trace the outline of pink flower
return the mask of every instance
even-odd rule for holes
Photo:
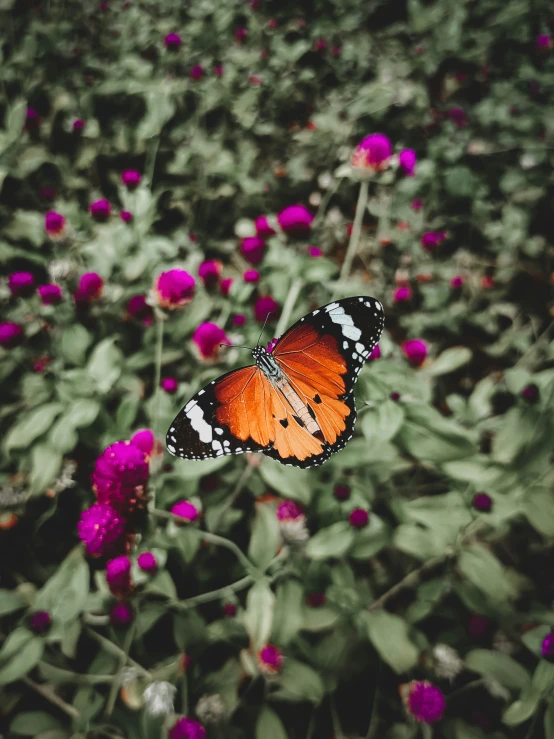
[[[457,276],[455,276],[451,279],[450,284],[452,288],[457,289],[461,288],[463,285],[465,281],[465,277],[461,275]]]
[[[129,190],[135,190],[138,186],[142,179],[142,175],[136,170],[125,170],[121,175],[121,179],[123,184]]]
[[[106,503],[97,503],[82,512],[80,521],[77,525],[79,538],[85,543],[87,554],[94,557],[108,556],[123,548],[123,537],[127,521],[110,505]]]
[[[266,350],[267,353],[272,353],[279,340],[278,338],[273,338],[273,340],[269,342],[268,342]]]
[[[271,226],[268,221],[267,216],[260,216],[254,221],[256,231],[256,235],[262,238],[267,238],[276,234],[275,230]]]
[[[129,223],[133,220],[133,216],[131,212],[129,211],[122,211],[121,210],[120,215],[121,220],[125,223]]]
[[[241,28],[236,29],[234,36],[235,36],[235,40],[239,43],[245,43],[245,42],[247,38],[247,29],[243,27]]]
[[[38,112],[34,108],[28,107],[26,111],[25,128],[28,131],[37,129],[41,122],[41,118]]]
[[[8,286],[12,297],[22,297],[31,295],[34,289],[34,276],[28,272],[17,272],[9,275],[8,280]]]
[[[99,299],[102,295],[104,283],[102,278],[96,273],[86,273],[81,276],[77,290],[74,293],[74,299],[77,304],[89,303]]]
[[[226,617],[233,617],[236,615],[237,609],[235,604],[233,603],[226,603],[224,606],[224,613]]]
[[[304,514],[303,510],[295,501],[289,500],[285,500],[279,504],[276,512],[277,518],[280,522],[287,521],[292,521],[300,518],[304,518]]]
[[[373,361],[381,358],[381,353],[380,348],[378,343],[373,349],[367,360],[368,361]]]
[[[472,502],[472,506],[477,510],[483,512],[491,512],[493,502],[491,497],[487,493],[481,492],[474,495]]]
[[[409,363],[414,367],[420,367],[425,361],[428,351],[428,345],[424,340],[418,339],[414,339],[403,342],[401,346],[403,352]]]
[[[159,275],[155,283],[154,288],[159,306],[172,310],[183,306],[187,304],[191,301],[194,294],[195,282],[194,278],[187,272],[181,269],[172,269]]]
[[[241,246],[241,251],[244,257],[250,264],[255,265],[259,264],[263,258],[265,250],[265,243],[263,239],[257,235],[253,237],[247,237],[242,239]]]
[[[148,461],[153,454],[155,449],[156,443],[154,432],[150,429],[141,429],[134,434],[130,439],[130,443],[140,449],[145,455]]]
[[[203,726],[199,722],[182,716],[169,731],[169,739],[205,739],[206,735],[206,732]]]
[[[233,325],[240,326],[244,325],[244,324],[246,320],[245,316],[241,314],[238,314],[233,317]]]
[[[203,78],[204,74],[204,69],[201,64],[197,64],[192,67],[190,74],[190,78],[193,80],[200,80]]]
[[[405,149],[400,152],[399,157],[399,163],[402,168],[408,176],[415,176],[415,166],[417,159],[416,152],[412,149]]]
[[[48,235],[60,235],[64,230],[66,221],[65,217],[61,214],[54,211],[48,211],[45,215],[45,230]]]
[[[46,284],[38,287],[37,290],[39,297],[44,305],[55,305],[61,302],[62,298],[62,288],[55,284]]]
[[[404,701],[408,711],[416,721],[432,724],[440,721],[446,708],[446,702],[443,694],[441,690],[427,681],[411,681],[405,688],[405,694]]]
[[[411,207],[415,212],[420,211],[423,205],[423,201],[420,199],[415,199],[411,201]]]
[[[128,316],[141,321],[145,325],[152,325],[154,314],[153,308],[146,301],[146,296],[142,295],[136,295],[131,297],[127,303],[126,309]]]
[[[110,591],[115,595],[127,595],[131,589],[131,579],[130,575],[131,569],[131,560],[124,554],[109,561],[106,566],[106,578]]]
[[[351,490],[350,486],[346,484],[336,484],[333,490],[333,494],[336,499],[341,502],[350,499]]]
[[[183,500],[173,505],[171,509],[171,513],[176,516],[188,522],[192,522],[196,520],[199,516],[199,512],[197,508],[191,502],[187,500]]]
[[[97,496],[98,503],[107,503],[124,516],[132,515],[135,511],[145,507],[147,495],[146,491],[149,474],[149,466],[145,453],[136,446],[126,441],[121,441],[108,446],[97,459],[92,477],[93,488]]]
[[[550,631],[544,638],[541,645],[541,656],[550,661],[554,661],[554,631]]]
[[[137,561],[139,568],[143,571],[148,573],[152,573],[156,571],[158,566],[156,558],[154,554],[150,552],[143,552],[138,556]]]
[[[277,220],[281,230],[287,234],[297,236],[304,236],[309,234],[314,216],[309,211],[304,205],[291,205],[282,210],[277,216]]]
[[[165,36],[164,40],[164,44],[166,48],[170,51],[175,51],[179,49],[182,43],[181,37],[176,33],[170,33]]]
[[[249,269],[244,272],[243,278],[246,283],[255,283],[259,281],[260,275],[259,271],[254,269]]]
[[[392,154],[392,148],[390,140],[385,135],[377,133],[365,137],[356,148],[352,156],[351,162],[354,167],[359,167],[367,169],[374,172],[380,172],[387,168],[389,165]]]
[[[553,45],[552,38],[547,34],[541,34],[536,37],[536,48],[541,51],[543,51],[551,49]]]
[[[204,322],[195,330],[192,339],[198,348],[200,352],[201,357],[205,359],[215,359],[218,355],[221,343],[231,344],[224,330],[219,327],[215,324],[211,322]]]
[[[105,221],[110,217],[111,213],[111,206],[109,202],[105,199],[99,199],[99,200],[92,202],[89,207],[89,211],[93,219],[100,222]]]
[[[117,602],[112,608],[110,612],[110,621],[113,626],[117,628],[121,628],[130,625],[134,619],[134,612],[132,607],[129,603],[121,602]]]
[[[81,118],[78,118],[73,121],[72,128],[73,132],[78,133],[82,132],[84,129],[86,124],[85,120]]]
[[[10,349],[15,347],[20,344],[23,337],[22,327],[18,324],[13,322],[4,322],[0,324],[0,346],[5,349]]]
[[[309,246],[308,248],[308,252],[310,256],[315,257],[319,257],[323,256],[323,252],[320,247],[314,246]]]
[[[271,644],[266,644],[258,653],[258,665],[261,671],[265,674],[271,675],[276,674],[282,669],[284,659],[281,650]]]
[[[268,319],[268,322],[273,322],[277,319],[280,312],[280,305],[270,296],[260,296],[257,300],[254,306],[254,315],[256,320],[262,323]]]
[[[233,278],[223,278],[221,281],[220,285],[220,289],[223,296],[227,297],[229,295],[233,281],[234,281]]]
[[[222,263],[218,260],[206,260],[201,263],[198,270],[199,277],[207,288],[210,288],[216,285],[219,281],[222,270]]]
[[[464,110],[460,107],[453,107],[448,112],[448,116],[457,128],[462,128],[468,125],[468,121]]]
[[[395,289],[393,294],[393,298],[394,302],[405,302],[411,300],[412,296],[412,288],[408,285],[400,286]]]
[[[177,391],[178,387],[178,382],[175,378],[169,377],[161,379],[161,386],[163,390],[169,394],[173,394]]]
[[[351,527],[356,528],[363,528],[367,526],[369,521],[369,515],[366,510],[361,508],[357,508],[352,511],[349,516],[349,522]]]
[[[423,247],[426,251],[431,252],[435,250],[446,238],[447,234],[443,231],[430,231],[424,233],[421,237],[421,243]]]
[[[223,72],[224,72],[222,64],[216,64],[214,67],[214,76],[219,77],[223,76]]]
[[[31,618],[30,627],[32,631],[36,634],[40,634],[44,633],[49,630],[52,621],[50,613],[47,611],[37,611],[32,614]]]

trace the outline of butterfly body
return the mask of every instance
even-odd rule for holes
[[[383,308],[379,302],[370,297],[356,297],[334,302],[303,317],[280,338],[270,351],[257,347],[251,352],[256,364],[226,373],[198,392],[176,417],[167,434],[167,448],[173,455],[191,459],[196,459],[248,452],[260,451],[286,464],[302,467],[317,466],[326,461],[331,454],[342,449],[352,435],[356,418],[353,391],[358,374],[378,340],[384,324]]]

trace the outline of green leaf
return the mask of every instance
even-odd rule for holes
[[[554,697],[549,700],[544,716],[544,725],[545,739],[554,739]]]
[[[25,99],[18,99],[9,107],[7,117],[6,115],[5,127],[10,141],[16,141],[22,133],[26,119],[27,103]]]
[[[49,713],[42,711],[29,711],[31,712],[22,713],[15,717],[10,726],[10,730],[12,733],[24,736],[31,736],[35,737],[42,732],[60,730],[64,728],[63,724]]]
[[[67,423],[74,428],[86,427],[91,425],[96,420],[101,408],[100,404],[97,400],[89,398],[77,398],[72,404],[68,412],[64,416]]]
[[[447,374],[457,369],[470,361],[472,356],[471,350],[466,347],[459,346],[450,348],[441,353],[439,356],[425,371],[432,376],[438,376]]]
[[[408,625],[403,619],[396,615],[383,610],[376,611],[364,614],[367,625],[369,637],[373,645],[384,661],[398,673],[406,672],[416,665],[419,657],[419,650],[410,640],[408,634],[409,629]]]
[[[167,612],[167,608],[165,604],[159,603],[152,603],[146,605],[137,615],[134,622],[136,637],[140,638],[146,634]]]
[[[445,179],[445,186],[448,193],[456,197],[460,197],[469,198],[473,196],[476,185],[476,179],[472,172],[469,168],[462,166],[456,166],[446,170]]]
[[[256,517],[252,529],[252,533],[249,544],[248,555],[251,561],[262,569],[265,569],[276,553],[280,540],[280,535],[279,524],[274,506],[265,503],[256,505]]]
[[[368,560],[376,554],[388,544],[390,537],[389,531],[383,520],[371,512],[368,525],[364,528],[354,533],[354,542],[352,547],[349,552],[349,556],[355,559],[359,559]]]
[[[60,349],[62,356],[69,362],[77,366],[82,366],[84,362],[87,350],[93,338],[82,325],[78,323],[75,323],[65,328],[61,336]]]
[[[55,418],[60,414],[63,409],[62,403],[53,402],[44,404],[23,415],[21,419],[11,429],[6,439],[5,444],[7,451],[17,448],[24,448],[30,446],[32,442],[48,430],[53,423]]]
[[[304,612],[303,606],[304,596],[304,590],[301,583],[297,580],[292,578],[280,583],[277,587],[274,616],[274,624],[271,636],[271,640],[283,646],[287,646],[296,636],[302,625]]]
[[[0,685],[6,685],[19,679],[28,673],[40,661],[44,647],[44,641],[24,627],[18,627],[9,634],[0,651]]]
[[[41,246],[45,239],[44,218],[40,213],[31,211],[17,210],[10,223],[4,230],[4,234],[9,238],[15,241],[27,241],[37,247]]]
[[[318,673],[311,667],[303,663],[286,656],[280,677],[278,690],[273,693],[272,697],[277,700],[294,701],[309,701],[317,705],[321,702],[325,691],[325,688],[322,680]]]
[[[171,599],[177,599],[177,594],[175,584],[171,576],[167,570],[162,570],[154,575],[144,587],[145,592],[157,593],[166,596]]]
[[[312,559],[319,560],[335,557],[340,557],[347,553],[354,543],[355,539],[355,533],[347,521],[341,521],[322,529],[309,539],[306,548],[306,555]]]
[[[31,486],[31,493],[34,495],[44,492],[56,479],[62,463],[62,455],[56,450],[46,443],[39,443],[33,447],[31,457],[32,463],[30,480]]]
[[[506,602],[517,596],[517,589],[512,579],[508,577],[507,571],[491,552],[479,545],[475,544],[462,552],[458,559],[458,568],[463,575],[492,601]]]
[[[397,402],[389,399],[383,402],[374,410],[364,411],[361,420],[361,425],[363,433],[367,440],[371,442],[375,440],[384,441],[391,440],[397,433],[404,420],[404,412],[401,405]]]
[[[531,676],[525,668],[509,656],[501,652],[483,649],[476,649],[471,651],[465,656],[464,660],[468,669],[483,675],[493,678],[506,687],[512,689],[522,689],[528,686],[531,680]]]
[[[111,337],[100,341],[95,347],[87,365],[87,372],[99,393],[104,394],[108,392],[114,385],[121,373],[122,361],[123,357],[121,352],[115,345],[116,337]]]
[[[258,717],[256,724],[256,739],[288,739],[288,735],[282,722],[275,712],[267,706],[263,706]]]
[[[289,468],[264,456],[260,461],[259,472],[264,482],[276,491],[282,496],[289,498],[304,504],[309,504],[311,497],[311,487],[310,482],[312,478],[309,471],[296,468]]]
[[[83,550],[79,545],[65,559],[55,573],[37,594],[34,604],[34,609],[49,611],[54,621],[66,623],[77,617],[83,611],[89,591],[89,568],[87,563],[84,559]]]
[[[406,419],[396,437],[397,443],[407,452],[418,459],[438,463],[442,463],[464,458],[475,454],[477,450],[466,431],[452,420],[444,418],[438,411],[431,406],[415,403],[405,404]]]
[[[275,597],[266,578],[263,578],[255,583],[249,590],[246,601],[246,607],[243,617],[243,622],[251,642],[252,647],[256,652],[268,643],[272,629]]]
[[[6,589],[0,589],[0,616],[8,614],[20,609],[29,606],[28,602],[19,592]]]
[[[520,699],[516,700],[503,714],[502,721],[509,726],[517,726],[530,718],[537,710],[539,701],[541,697],[540,692],[530,684],[521,694]]]
[[[526,516],[532,526],[541,534],[547,537],[554,537],[554,497],[551,491],[546,489],[536,488],[526,493],[525,498],[521,504],[521,513]]]

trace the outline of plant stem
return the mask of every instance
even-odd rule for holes
[[[151,673],[141,665],[128,656],[128,654],[121,648],[105,637],[99,634],[91,628],[87,626],[86,630],[89,635],[96,641],[108,652],[115,656],[121,657],[125,657],[126,663],[133,667],[144,677],[151,680]]]
[[[40,684],[27,677],[23,677],[22,679],[24,683],[50,703],[56,706],[66,714],[72,718],[79,718],[81,713],[73,706],[67,703],[62,699],[48,687]]]
[[[173,606],[178,609],[187,610],[197,605],[219,599],[229,592],[237,592],[252,583],[253,579],[251,575],[247,575],[239,580],[226,586],[184,600],[174,601],[170,601]]]
[[[148,151],[148,160],[145,168],[147,181],[150,188],[152,188],[153,172],[154,174],[155,163],[160,142],[160,135],[158,134],[154,139],[151,146]]]
[[[164,318],[160,311],[155,310],[156,332],[155,359],[154,386],[154,408],[153,427],[154,437],[158,439],[160,431],[159,427],[161,396],[161,368],[163,352],[163,324]],[[154,508],[156,503],[156,487],[155,480],[153,477],[151,488],[150,507]]]
[[[354,258],[357,252],[358,248],[364,214],[367,206],[368,196],[368,186],[369,184],[367,180],[363,180],[360,184],[360,189],[356,209],[354,222],[351,235],[348,246],[346,255],[342,266],[338,283],[342,284],[349,276]]]
[[[255,469],[252,465],[248,464],[244,469],[238,480],[234,489],[230,496],[226,500],[212,523],[211,530],[215,531],[228,509],[232,507],[238,497],[248,482]]]
[[[133,623],[130,627],[125,637],[124,647],[121,651],[118,670],[114,676],[105,711],[105,715],[109,717],[113,711],[121,683],[122,671],[128,659],[128,651],[130,650],[135,630],[135,627]]]
[[[276,330],[276,336],[280,337],[284,332],[288,326],[290,321],[290,317],[296,301],[304,284],[302,279],[297,278],[292,281]]]

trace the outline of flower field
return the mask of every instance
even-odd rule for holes
[[[0,0],[0,380],[2,384],[0,475],[0,735],[9,739],[441,739],[554,739],[554,105],[554,8],[545,0],[426,0],[284,3],[273,0],[126,0]],[[165,439],[174,418],[196,393],[224,374],[253,362],[247,346],[275,359],[287,328],[322,311],[326,345],[341,353],[344,381],[354,383],[357,420],[351,440],[306,404],[306,424],[315,425],[327,451],[310,467],[285,417],[265,455],[248,451],[230,425],[212,429],[198,403],[175,434]],[[386,319],[375,318],[375,346],[358,339],[366,331],[338,300],[365,295],[380,301]],[[262,401],[252,393],[245,415],[255,419]],[[318,388],[326,369],[308,378]]]

